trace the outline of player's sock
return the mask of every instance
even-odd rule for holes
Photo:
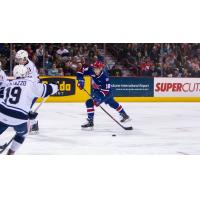
[[[88,117],[88,121],[93,121],[94,115],[94,104],[92,99],[90,99],[86,101],[87,113]]]
[[[116,110],[117,110],[122,118],[120,121],[121,123],[122,121],[122,123],[127,121],[131,119],[130,118],[126,113],[122,107],[123,106],[119,105]]]
[[[125,113],[125,112],[121,105],[118,105],[119,106],[115,109],[119,112],[119,114]]]
[[[88,119],[92,119],[94,116],[94,108],[92,106],[91,108],[87,108],[87,111]]]

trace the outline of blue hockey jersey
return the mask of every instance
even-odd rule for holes
[[[84,80],[84,75],[90,75],[88,76],[92,77],[92,86],[94,90],[99,90],[100,93],[104,96],[108,95],[111,91],[111,85],[110,85],[108,73],[104,70],[103,69],[99,76],[95,76],[97,75],[95,74],[92,67],[87,67],[85,68],[80,68],[82,69],[77,72],[77,80]]]

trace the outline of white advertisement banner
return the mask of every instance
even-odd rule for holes
[[[200,78],[154,78],[154,96],[157,97],[200,97]]]

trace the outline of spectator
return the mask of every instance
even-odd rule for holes
[[[39,45],[39,46],[36,50],[36,56],[38,57],[42,57],[44,53],[43,45]]]
[[[58,69],[55,63],[53,63],[52,68],[48,69],[48,75],[51,76],[63,76],[63,70],[62,69]]]
[[[48,75],[51,76],[59,76],[59,70],[57,68],[55,63],[53,63],[52,68],[48,69]]]
[[[45,57],[44,67],[43,65],[44,70],[48,71],[48,70],[52,68],[52,62],[51,62],[49,57]]]
[[[38,45],[40,46],[36,49],[37,63],[38,61],[37,65],[41,67],[42,65],[43,67],[43,58],[44,52],[43,45]]]
[[[32,49],[31,45],[29,43],[26,48],[26,50],[28,53],[30,59],[32,60],[32,59],[34,55],[34,51]]]
[[[46,76],[46,72],[44,68],[40,68],[39,71],[40,76]]]
[[[56,53],[60,56],[62,56],[60,57],[68,56],[69,51],[65,48],[64,44],[61,44],[59,49],[58,49]]]
[[[123,75],[121,69],[120,70],[119,66],[113,66],[113,67],[109,72],[111,77],[112,76],[121,77]]]

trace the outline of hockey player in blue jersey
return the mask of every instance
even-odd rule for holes
[[[82,90],[84,87],[84,75],[88,75],[92,78],[93,98],[88,99],[86,102],[87,112],[88,117],[86,123],[82,125],[82,128],[89,128],[94,126],[94,106],[98,106],[102,103],[108,104],[109,106],[119,112],[120,116],[122,117],[121,122],[123,123],[130,120],[130,118],[126,113],[121,105],[117,102],[113,98],[111,86],[109,81],[109,77],[107,73],[104,69],[104,64],[97,60],[94,64],[89,67],[84,68],[82,67],[77,73],[78,87]]]

